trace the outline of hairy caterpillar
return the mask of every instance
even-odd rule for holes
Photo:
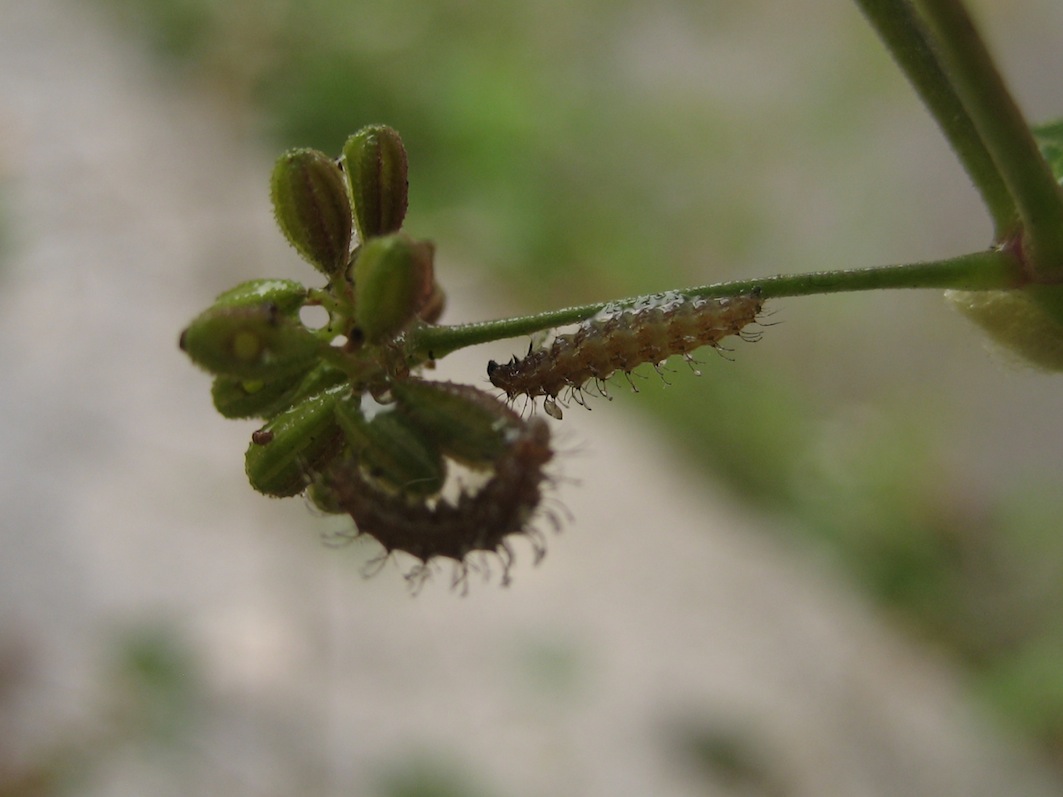
[[[507,584],[514,553],[505,538],[512,534],[526,534],[533,540],[537,561],[546,553],[541,540],[528,524],[542,500],[542,487],[546,477],[544,467],[552,458],[549,429],[541,419],[524,420],[499,402],[500,426],[505,426],[506,444],[504,451],[494,462],[489,479],[475,492],[463,491],[454,503],[440,497],[434,502],[412,500],[400,493],[386,491],[365,476],[358,464],[349,462],[334,466],[324,474],[322,484],[337,508],[349,514],[357,525],[357,535],[370,535],[383,546],[386,552],[403,551],[422,561],[407,577],[413,582],[427,576],[427,564],[436,557],[450,558],[458,563],[454,583],[463,582],[467,572],[467,556],[477,551],[497,553],[503,564],[503,585]]]
[[[531,351],[523,358],[500,364],[493,360],[488,363],[487,374],[492,384],[505,392],[510,400],[522,395],[532,398],[545,396],[544,409],[553,417],[560,419],[562,414],[556,400],[566,389],[577,396],[587,382],[594,379],[599,387],[616,371],[628,373],[642,363],[659,364],[675,353],[690,359],[690,352],[704,345],[717,347],[722,339],[731,335],[742,335],[744,328],[755,321],[763,306],[759,289],[748,294],[719,298],[687,298],[676,292],[657,294],[630,305],[610,305],[580,325],[574,333],[557,336],[549,346]],[[746,333],[747,340],[757,337]]]

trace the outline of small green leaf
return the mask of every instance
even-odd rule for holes
[[[348,261],[352,236],[352,213],[343,175],[337,163],[323,153],[310,149],[295,149],[285,153],[276,161],[271,180],[271,193],[277,222],[290,243],[305,259],[330,278],[342,272]]]

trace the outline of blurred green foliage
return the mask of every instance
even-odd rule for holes
[[[165,623],[140,625],[129,630],[115,642],[113,667],[115,702],[114,719],[125,734],[144,743],[172,744],[186,741],[185,737],[195,726],[203,692],[196,662],[176,629]]]
[[[377,793],[384,797],[485,797],[487,792],[471,783],[468,775],[469,769],[435,755],[419,755],[399,762],[379,778]]]
[[[756,735],[740,728],[736,722],[729,718],[723,721],[707,722],[703,719],[678,723],[669,733],[673,740],[672,749],[679,753],[678,759],[692,765],[728,793],[755,795],[759,797],[785,797],[794,791],[779,774],[772,771],[771,758],[756,739]]]
[[[242,108],[273,147],[310,146],[336,153],[349,133],[368,123],[383,122],[400,130],[411,154],[411,229],[438,241],[442,257],[485,266],[496,287],[539,309],[763,273],[764,242],[777,234],[768,200],[793,160],[829,164],[839,151],[862,150],[862,137],[883,119],[875,114],[891,65],[858,34],[855,12],[843,37],[818,28],[814,48],[834,48],[803,79],[816,82],[795,98],[783,83],[774,101],[756,105],[738,73],[759,63],[730,54],[736,72],[713,73],[713,42],[724,48],[732,33],[776,12],[771,4],[537,0],[512,5],[476,0],[365,2],[361,0],[100,0],[177,68]],[[987,698],[1058,751],[1063,737],[1063,597],[1058,485],[1017,495],[974,495],[961,488],[965,473],[938,460],[932,443],[941,415],[926,409],[927,394],[861,415],[812,397],[794,378],[740,367],[710,355],[695,386],[681,364],[668,378],[675,388],[643,390],[636,405],[650,422],[670,430],[692,463],[714,466],[734,490],[828,546],[866,588],[928,637],[969,663]],[[821,267],[822,250],[793,246],[787,271]],[[845,240],[835,239],[836,257],[849,256]],[[392,793],[427,793],[407,784]],[[740,362],[754,357],[743,345]]]

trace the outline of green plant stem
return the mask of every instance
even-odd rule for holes
[[[1027,265],[1032,277],[1041,282],[1063,282],[1063,193],[1038,149],[1028,125],[1006,86],[961,0],[920,0],[922,11],[935,37],[935,44],[947,74],[998,168],[1016,204],[1024,226]]]
[[[782,297],[895,288],[947,288],[973,290],[1012,288],[1022,284],[1021,264],[1015,254],[1006,249],[993,249],[939,261],[883,266],[862,269],[825,271],[794,275],[781,275],[760,279],[726,282],[677,291],[677,295],[689,298],[715,298],[748,294],[758,289],[765,299]],[[465,347],[533,333],[584,321],[606,308],[630,305],[648,297],[633,297],[624,300],[591,304],[561,309],[523,317],[450,326],[426,325],[412,329],[407,335],[407,352],[416,357],[439,358]]]
[[[855,0],[940,127],[979,192],[993,220],[995,240],[1004,241],[1013,233],[1018,222],[1018,210],[1006,184],[975,125],[940,63],[931,45],[926,27],[916,14],[909,0]]]

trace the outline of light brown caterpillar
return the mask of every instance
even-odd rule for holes
[[[566,389],[579,400],[584,384],[593,379],[601,389],[605,380],[618,371],[629,373],[642,363],[660,364],[672,355],[679,354],[690,360],[690,352],[707,345],[717,347],[722,339],[735,334],[754,341],[757,336],[742,331],[755,321],[764,304],[758,288],[749,294],[719,298],[689,298],[675,292],[657,294],[631,305],[609,305],[593,317],[583,322],[574,333],[557,336],[549,346],[529,352],[526,357],[501,364],[491,360],[486,368],[491,384],[504,391],[510,400],[522,395],[533,398],[545,396],[544,409],[553,417],[560,419],[561,411],[557,403],[558,398]]]

